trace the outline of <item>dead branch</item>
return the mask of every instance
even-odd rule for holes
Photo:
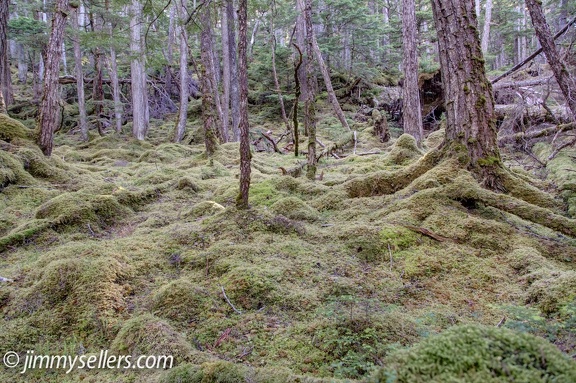
[[[275,152],[278,153],[282,154],[282,152],[278,149],[277,144],[272,137],[271,138],[268,131],[267,133],[261,132],[261,135],[271,143]]]
[[[527,140],[547,136],[554,134],[558,132],[563,132],[571,130],[576,129],[576,123],[569,123],[567,124],[557,125],[555,126],[536,131],[527,132],[523,132],[510,135],[503,136],[498,138],[498,143],[504,143],[516,140],[522,139]]]
[[[341,138],[341,139],[336,142],[327,145],[317,156],[317,160],[318,160],[324,156],[328,156],[331,155],[337,150],[342,148],[348,144],[354,141],[355,141],[355,135],[351,132],[346,134]]]
[[[0,282],[14,282],[14,280],[6,278],[0,276]]]
[[[235,312],[240,315],[242,312],[240,310],[236,309],[234,305],[233,305],[229,299],[226,294],[223,286],[219,286],[221,287],[221,290],[226,301],[234,311]]]
[[[447,242],[445,241],[457,242],[456,240],[436,234],[429,230],[425,228],[409,225],[405,224],[401,224],[399,225],[415,232],[417,232],[435,240],[439,242]]]
[[[493,87],[494,90],[499,90],[509,88],[516,88],[536,86],[548,83],[554,77],[551,76],[542,78],[535,79],[522,81],[506,82],[495,84]]]
[[[490,82],[494,84],[504,78],[515,72],[522,67],[539,55],[544,49],[540,48],[531,55],[521,62],[503,74],[497,77]],[[567,31],[570,26],[576,22],[576,18],[574,18],[563,28],[554,36],[554,40],[558,39],[561,36]]]

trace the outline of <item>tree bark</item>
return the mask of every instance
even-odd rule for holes
[[[133,57],[131,63],[131,78],[132,82],[131,86],[132,96],[133,126],[133,136],[139,140],[144,140],[148,131],[149,121],[149,116],[148,101],[146,85],[146,76],[143,58],[143,52],[141,38],[142,12],[142,4],[137,0],[132,0],[132,15],[130,23],[131,37],[130,49]]]
[[[239,125],[240,131],[240,184],[239,186],[240,192],[237,199],[237,207],[240,209],[248,209],[251,167],[251,156],[249,136],[248,105],[248,86],[247,63],[247,0],[240,0],[238,16],[239,18],[239,41],[238,45],[239,63],[238,71],[239,73],[240,97],[240,121]]]
[[[230,96],[232,127],[235,141],[240,141],[240,131],[239,127],[240,119],[240,89],[238,71],[237,48],[236,44],[235,21],[235,15],[233,3],[233,0],[226,0],[226,7],[228,26],[228,44],[230,52],[230,74],[231,78],[230,89]]]
[[[296,9],[298,13],[296,24],[296,40],[298,47],[304,48],[306,44],[306,27],[304,14],[305,12],[305,0],[296,0]],[[300,101],[306,101],[308,93],[306,72],[307,64],[307,58],[304,54],[303,61],[298,73],[300,85],[301,92]]]
[[[9,0],[0,0],[0,91],[2,91],[4,97],[4,101],[7,106],[13,104],[14,100],[11,79],[10,67],[8,57],[8,51],[7,26],[9,15]]]
[[[484,55],[488,50],[489,41],[491,24],[492,10],[493,5],[492,0],[486,0],[485,7],[485,19],[482,36],[481,43],[481,49]]]
[[[202,111],[205,140],[205,144],[207,156],[210,157],[217,150],[218,142],[216,132],[216,103],[214,97],[215,77],[212,72],[213,68],[212,61],[211,32],[209,27],[210,21],[209,7],[202,10],[201,21],[202,26],[201,37],[201,55],[202,67],[201,71],[202,101]]]
[[[188,71],[188,38],[185,23],[187,17],[183,3],[184,0],[176,0],[177,15],[181,23],[177,29],[179,31],[180,43],[180,95],[179,116],[175,132],[174,142],[181,142],[184,136],[186,128],[187,113],[189,93],[189,88],[188,84],[189,80]]]
[[[41,149],[46,156],[50,156],[53,148],[53,134],[59,125],[60,114],[59,97],[59,85],[58,80],[62,49],[61,49],[64,36],[65,25],[69,10],[69,0],[57,0],[55,10],[53,15],[51,31],[46,53],[46,62],[44,80],[44,88],[42,101],[40,106],[39,125],[40,133],[38,139],[38,143]]]
[[[221,20],[222,51],[223,70],[222,81],[223,85],[222,98],[222,130],[224,138],[224,143],[230,140],[229,132],[230,118],[230,90],[231,82],[230,43],[228,33],[228,17],[226,4],[223,2],[221,13],[222,13]]]
[[[276,45],[277,45],[275,36],[272,33],[272,46],[271,53],[272,69],[275,87],[278,95],[282,118],[286,127],[286,131],[290,131],[290,126],[288,118],[286,112],[284,101],[278,78],[276,67],[276,57],[275,53],[276,49]]]
[[[86,110],[85,102],[84,85],[82,62],[82,57],[80,43],[80,34],[78,18],[79,18],[79,13],[77,8],[72,16],[74,33],[73,44],[75,66],[76,84],[79,115],[79,121],[78,121],[82,139],[87,142],[88,138],[88,128]]]
[[[209,61],[204,64],[210,65],[210,69],[207,73],[212,77],[210,82],[211,90],[213,94],[212,99],[216,113],[216,123],[223,121],[223,112],[218,88],[219,78],[219,66],[215,58],[215,54],[211,15],[210,10],[210,4],[208,1],[204,6],[203,12],[202,33],[206,33],[205,39],[207,39],[207,44],[203,46],[208,50],[208,54],[207,58]],[[221,142],[225,142],[222,124],[220,124],[218,128],[214,130]]]
[[[102,57],[100,47],[96,46],[92,50],[94,65],[94,74],[92,99],[94,106],[94,119],[97,130],[100,136],[104,136],[103,127],[100,117],[103,110],[104,95],[103,88]],[[97,33],[102,32],[102,19],[90,11],[90,23],[92,28],[92,32]]]
[[[108,62],[110,77],[112,88],[113,99],[114,105],[115,127],[116,132],[120,134],[122,130],[122,113],[123,105],[120,96],[120,89],[117,64],[116,49],[112,43],[109,50],[110,52],[110,56]],[[113,32],[114,26],[112,22],[108,22],[108,32],[111,38],[113,37]],[[105,5],[107,11],[110,12],[110,1],[106,0]]]
[[[558,52],[548,24],[543,13],[540,0],[526,0],[526,5],[531,16],[533,25],[536,33],[551,69],[563,94],[576,122],[576,81],[570,75]]]
[[[403,112],[402,116],[404,132],[413,135],[419,147],[423,139],[423,131],[422,114],[419,93],[418,76],[417,30],[415,8],[415,0],[403,0],[402,21],[403,49],[403,67],[405,77],[403,87]]]
[[[306,98],[305,107],[305,129],[308,133],[308,149],[307,178],[315,181],[317,167],[316,148],[316,125],[315,94],[314,92],[316,79],[314,72],[313,59],[314,52],[313,43],[312,9],[311,0],[305,0],[305,14],[306,36],[306,46],[307,64],[306,69],[308,93]]]
[[[444,89],[447,118],[446,136],[444,146],[448,145],[456,151],[466,150],[468,167],[485,187],[495,190],[502,190],[500,175],[501,160],[497,144],[497,136],[492,87],[486,76],[477,28],[477,22],[474,6],[474,0],[432,0],[432,6],[438,37],[442,81]]]

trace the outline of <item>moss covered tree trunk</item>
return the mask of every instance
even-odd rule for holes
[[[185,25],[185,23],[187,16],[186,9],[184,6],[182,1],[177,0],[176,5],[178,18],[182,24],[177,27],[180,39],[180,97],[179,116],[175,131],[174,142],[181,142],[184,136],[186,128],[187,113],[189,93],[188,85],[189,81],[188,70],[188,37]]]
[[[130,49],[132,54],[131,69],[131,83],[132,99],[133,121],[133,136],[139,140],[144,140],[148,131],[149,123],[149,115],[148,98],[146,86],[146,77],[141,36],[143,7],[139,0],[132,0],[132,15],[130,23],[131,35]]]
[[[46,60],[44,82],[44,91],[42,101],[40,106],[39,123],[40,133],[38,139],[38,143],[43,152],[46,156],[50,156],[53,148],[53,134],[59,125],[60,114],[59,97],[59,71],[62,52],[62,45],[66,23],[66,19],[69,11],[69,0],[57,0],[52,22],[51,32],[46,52]]]
[[[249,206],[248,202],[249,194],[251,171],[251,155],[249,137],[248,104],[248,85],[247,62],[247,0],[240,0],[238,13],[239,35],[238,48],[239,64],[238,68],[240,93],[240,119],[239,123],[240,135],[240,192],[237,199],[237,208],[246,210]]]
[[[201,54],[202,67],[201,74],[202,102],[202,112],[205,137],[205,144],[207,155],[210,156],[216,151],[218,145],[218,141],[216,133],[216,105],[214,93],[215,84],[214,83],[215,77],[213,73],[211,40],[210,17],[209,8],[205,7],[202,11]]]
[[[316,147],[316,123],[315,100],[316,77],[314,72],[313,61],[314,50],[313,43],[312,4],[311,0],[305,0],[305,13],[306,35],[306,51],[307,61],[306,70],[307,86],[308,92],[306,96],[305,107],[305,129],[308,133],[308,151],[307,178],[314,180],[316,175],[317,166]]]
[[[88,131],[86,107],[85,102],[84,83],[82,63],[82,55],[80,43],[79,14],[77,9],[72,15],[72,21],[74,32],[73,41],[73,45],[75,65],[76,84],[79,115],[79,119],[78,123],[80,128],[81,136],[84,141],[88,141]]]
[[[541,0],[526,0],[526,5],[531,16],[533,25],[536,33],[551,69],[571,111],[574,119],[576,122],[576,81],[570,75],[558,52],[555,42],[542,10],[542,4]]]
[[[497,142],[497,134],[492,87],[486,76],[477,26],[474,0],[432,0],[433,11],[438,37],[442,82],[444,87],[447,122],[445,145],[467,153],[466,164],[485,187],[496,190],[502,189],[499,178],[501,163]]]

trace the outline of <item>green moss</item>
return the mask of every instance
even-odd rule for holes
[[[280,199],[271,206],[271,210],[277,214],[281,214],[291,219],[299,220],[314,221],[319,218],[318,212],[313,209],[300,199],[296,197],[288,197]]]
[[[392,249],[397,250],[403,250],[411,247],[416,244],[417,240],[417,234],[410,230],[400,226],[392,225],[386,225],[380,230],[379,235],[381,240],[385,246],[390,245]]]
[[[576,298],[576,271],[554,271],[547,269],[542,269],[530,274],[526,278],[532,282],[527,292],[528,296],[527,303],[536,303],[542,312],[546,314],[550,314],[557,313],[562,307],[571,302]]]
[[[4,114],[0,114],[0,140],[10,142],[16,139],[32,139],[33,131],[27,128],[20,122]]]
[[[416,141],[414,137],[408,134],[403,134],[396,140],[393,146],[386,159],[389,163],[399,165],[405,165],[414,161],[422,156],[422,152],[420,150],[417,146]]]
[[[178,323],[184,323],[189,324],[198,321],[198,317],[206,308],[206,303],[207,293],[185,279],[179,279],[162,286],[159,290],[153,294],[151,299],[153,314],[159,317],[168,319]]]
[[[506,329],[473,325],[466,325],[453,328],[439,335],[428,339],[407,352],[397,353],[389,358],[387,367],[379,372],[372,381],[377,382],[408,382],[412,383],[425,382],[506,382],[510,381],[530,383],[535,382],[568,382],[576,380],[576,363],[563,354],[551,344],[540,338],[527,334],[519,333]]]
[[[126,321],[110,346],[111,351],[119,355],[169,355],[173,356],[176,362],[186,360],[192,352],[192,348],[183,335],[174,330],[169,324],[150,314],[143,314],[132,318]]]

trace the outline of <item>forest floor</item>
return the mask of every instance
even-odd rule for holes
[[[416,147],[413,139],[393,129],[393,141],[384,145],[372,136],[370,123],[358,124],[356,155],[350,146],[336,158],[321,159],[317,181],[283,176],[280,168],[292,168],[306,159],[268,152],[254,153],[249,211],[235,210],[239,171],[238,144],[223,144],[213,158],[206,159],[203,144],[180,145],[166,142],[173,124],[157,122],[151,129],[149,142],[138,142],[124,135],[111,134],[81,143],[76,135],[58,134],[52,158],[46,159],[29,139],[31,131],[4,118],[0,122],[0,275],[13,281],[0,283],[0,350],[44,354],[98,354],[102,348],[116,355],[174,355],[177,367],[168,371],[99,370],[59,371],[31,370],[20,376],[19,371],[0,368],[0,381],[53,382],[293,382],[371,379],[383,381],[433,381],[425,378],[401,378],[430,361],[427,349],[440,332],[457,337],[480,331],[479,339],[503,338],[510,344],[501,358],[525,358],[523,371],[503,366],[457,371],[450,381],[507,381],[494,374],[496,370],[525,382],[545,381],[556,373],[559,381],[574,381],[576,365],[568,355],[576,354],[576,239],[492,207],[451,198],[446,189],[456,182],[474,183],[469,174],[454,161],[446,161],[389,195],[357,197],[353,185],[360,180],[374,179],[406,169],[442,141],[442,130],[429,135],[423,150]],[[576,179],[575,150],[564,150],[545,169],[525,154],[504,151],[505,162],[516,174],[550,194],[567,215],[576,215]],[[327,145],[345,134],[325,109],[319,123],[319,138]],[[281,132],[281,123],[253,121],[253,130]],[[551,146],[542,142],[534,152],[545,157]],[[423,347],[415,363],[408,351]],[[199,129],[198,120],[188,126]]]

